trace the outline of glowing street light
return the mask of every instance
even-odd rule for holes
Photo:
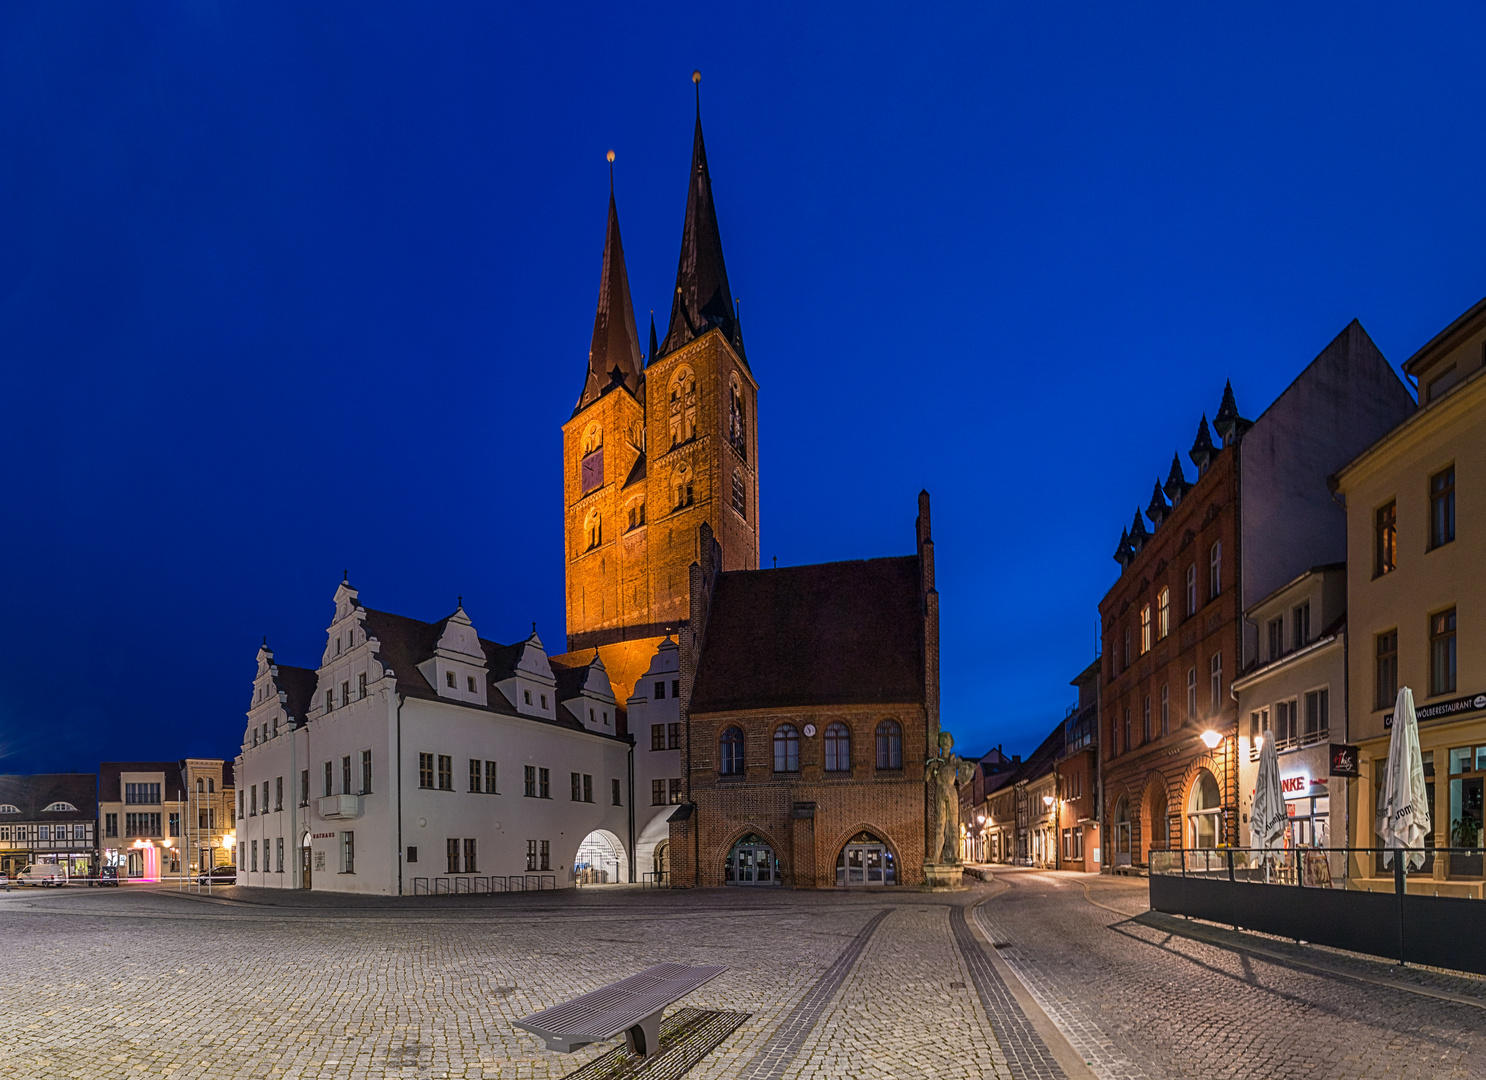
[[[1222,735],[1216,731],[1210,729],[1203,732],[1200,737],[1202,742],[1209,749],[1215,749],[1223,739]]]

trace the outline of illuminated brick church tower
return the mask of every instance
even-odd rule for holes
[[[567,644],[571,653],[599,648],[622,701],[664,635],[673,634],[689,615],[689,565],[699,560],[699,528],[709,523],[721,548],[723,570],[759,568],[756,385],[748,364],[734,301],[727,278],[698,108],[679,260],[668,329],[658,345],[652,318],[648,358],[641,354],[612,185],[597,311],[582,392],[563,432]]]

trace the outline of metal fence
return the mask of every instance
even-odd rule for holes
[[[496,876],[414,877],[412,881],[412,895],[483,894],[491,893],[556,890],[556,876],[552,874],[528,874],[524,875]]]
[[[1479,866],[1483,848],[1428,848],[1430,858],[1420,870],[1404,871],[1405,852],[1394,852],[1388,873],[1392,878],[1393,889],[1373,891],[1348,870],[1380,867],[1385,848],[1300,848],[1270,852],[1236,847],[1152,852],[1150,863],[1150,903],[1153,910],[1406,962],[1486,974],[1486,935],[1480,934],[1486,908],[1480,899],[1429,894],[1439,869]]]

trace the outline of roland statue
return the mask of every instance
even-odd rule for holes
[[[958,784],[969,782],[973,778],[975,766],[951,752],[955,741],[948,731],[940,731],[937,755],[926,763],[926,780],[934,790],[937,825],[934,835],[938,848],[936,854],[934,844],[929,845],[929,862],[958,868],[961,863],[959,851],[959,811]]]

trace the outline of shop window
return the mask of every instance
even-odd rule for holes
[[[1452,847],[1477,850],[1466,852],[1451,852],[1449,860],[1449,876],[1454,877],[1481,877],[1483,870],[1483,856],[1481,850],[1483,826],[1483,787],[1486,783],[1486,746],[1451,748],[1449,752],[1450,789],[1449,842]]]

